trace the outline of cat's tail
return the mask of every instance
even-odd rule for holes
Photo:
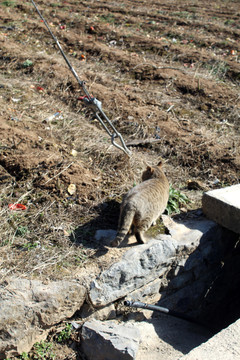
[[[119,246],[126,236],[130,230],[132,225],[135,214],[135,211],[131,208],[129,208],[128,204],[121,210],[120,217],[118,226],[118,230],[116,238],[111,242],[111,246]]]

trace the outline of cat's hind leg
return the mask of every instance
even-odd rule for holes
[[[136,231],[135,234],[136,239],[139,244],[145,244],[146,242],[145,238],[144,237],[142,232],[138,231]]]
[[[139,244],[145,244],[147,241],[144,235],[145,231],[147,231],[151,225],[151,221],[150,223],[149,220],[145,220],[135,226],[135,235],[136,239]]]

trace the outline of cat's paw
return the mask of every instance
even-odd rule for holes
[[[119,239],[115,238],[112,242],[111,240],[110,246],[113,247],[118,247],[120,245],[121,241]]]
[[[141,237],[142,238],[137,239],[138,244],[146,244],[147,240],[146,242],[146,239]]]

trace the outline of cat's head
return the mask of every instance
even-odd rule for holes
[[[145,181],[152,178],[156,178],[160,176],[162,176],[163,173],[162,168],[163,162],[160,160],[158,164],[155,166],[149,166],[149,164],[144,172],[143,171],[142,177],[142,181]]]

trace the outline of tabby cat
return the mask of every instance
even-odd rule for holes
[[[115,239],[111,242],[111,246],[119,246],[127,235],[131,233],[135,235],[137,242],[141,244],[146,243],[143,234],[157,219],[164,211],[167,205],[169,194],[169,183],[162,169],[162,162],[160,161],[157,166],[147,166],[147,168],[142,175],[142,182],[138,185],[132,188],[125,196],[121,205],[120,212],[117,235]]]

